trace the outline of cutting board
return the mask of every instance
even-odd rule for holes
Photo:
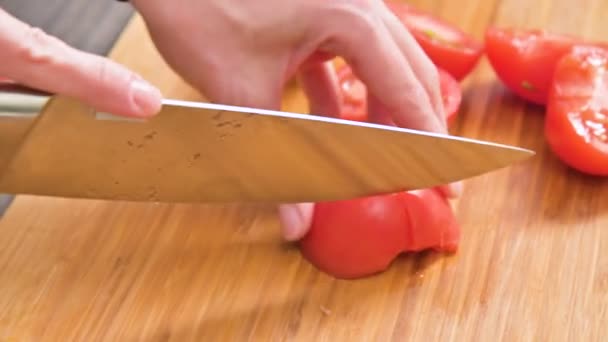
[[[543,109],[515,98],[498,81],[485,58],[463,85],[464,101],[452,134],[516,145],[538,151],[531,161],[466,181],[463,197],[454,205],[464,235],[458,253],[451,255],[428,253],[403,255],[383,274],[359,280],[338,280],[313,268],[300,254],[296,245],[282,242],[275,208],[255,205],[186,205],[129,203],[19,196],[0,222],[0,341],[170,341],[284,341],[448,341],[600,341],[608,338],[608,181],[584,176],[565,167],[550,153],[543,138]],[[608,2],[601,0],[567,1],[488,0],[438,1],[412,1],[411,3],[447,19],[481,39],[487,25],[541,27],[595,39],[606,38]],[[158,56],[139,17],[134,17],[110,56],[144,75],[168,96],[195,101],[203,97],[176,77]],[[284,109],[307,113],[307,102],[295,83],[290,83],[284,98]]]

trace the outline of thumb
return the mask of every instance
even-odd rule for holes
[[[0,9],[0,50],[4,51],[0,59],[0,74],[24,85],[49,92],[73,97],[88,104],[97,110],[111,113],[117,115],[142,117],[154,115],[160,110],[162,96],[159,90],[147,83],[142,78],[123,66],[106,58],[74,49],[58,39],[48,35],[39,29],[31,27],[21,22]]]
[[[314,208],[314,203],[299,203],[297,204],[287,204],[279,205],[278,212],[279,210],[279,219],[281,226],[283,238],[288,241],[295,241],[301,239],[310,230],[313,218]]]

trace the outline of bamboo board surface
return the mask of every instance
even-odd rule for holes
[[[465,83],[463,105],[453,134],[522,146],[537,151],[537,156],[529,162],[469,180],[455,208],[464,233],[459,252],[451,257],[426,253],[399,257],[388,271],[377,276],[355,281],[338,280],[319,272],[301,257],[296,247],[282,242],[274,207],[231,205],[220,206],[128,203],[19,196],[0,222],[0,341],[136,341],[242,341],[246,340],[343,341],[472,341],[601,341],[608,337],[608,181],[586,177],[567,169],[550,153],[542,137],[543,109],[512,97],[497,80],[485,58]],[[606,38],[608,3],[602,0],[567,1],[481,0],[446,1],[414,1],[410,2],[449,20],[481,39],[487,25],[541,27],[595,39]],[[198,100],[202,98],[172,73],[157,55],[138,16],[134,18],[110,56],[143,74],[169,97]],[[306,100],[293,84],[285,95],[284,109],[306,113]]]

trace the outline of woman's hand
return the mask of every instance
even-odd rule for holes
[[[27,25],[0,9],[0,77],[4,77],[21,84],[49,92],[74,97],[94,107],[98,110],[126,116],[147,117],[157,113],[161,106],[161,95],[158,89],[154,88],[137,75],[124,67],[106,58],[74,49],[58,39],[48,35],[39,29]]]
[[[341,55],[365,84],[370,94],[370,114],[376,122],[442,133],[447,131],[436,68],[422,50],[412,36],[381,0],[259,0],[255,1],[231,0],[131,0],[142,15],[156,46],[172,68],[213,102],[280,110],[282,92],[286,81],[297,75],[309,99],[311,112],[318,115],[336,116],[340,110],[340,98],[333,69],[323,60]],[[280,206],[284,237],[291,240],[302,238],[310,226],[313,210],[313,203]]]
[[[309,99],[311,112],[318,115],[335,116],[339,113],[341,102],[333,69],[325,61],[334,56],[343,56],[369,90],[370,115],[378,122],[442,133],[447,132],[440,94],[437,70],[405,28],[381,0],[293,0],[289,1],[275,0],[243,1],[239,0],[131,0],[145,20],[154,42],[165,59],[181,76],[214,102],[280,110],[283,87],[290,78],[297,75]],[[149,116],[157,113],[161,105],[161,93],[131,71],[108,59],[74,49],[59,40],[21,22],[0,9],[0,75],[34,88],[74,97],[89,104],[99,110],[127,116]],[[310,226],[313,210],[313,203],[280,206],[280,213],[285,239],[294,240],[304,235]]]

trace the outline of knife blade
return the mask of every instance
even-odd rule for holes
[[[83,103],[70,98],[38,92],[9,91],[4,87],[0,101],[0,172],[0,192],[18,194],[115,200],[164,202],[259,202],[282,203],[329,201],[431,187],[465,179],[503,168],[532,156],[534,152],[518,147],[459,137],[311,115],[165,98],[160,114],[148,120],[125,118],[98,112]]]

